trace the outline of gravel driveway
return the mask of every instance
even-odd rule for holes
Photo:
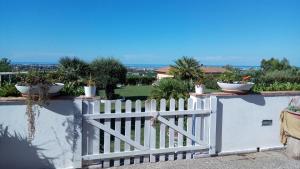
[[[300,169],[300,161],[290,159],[285,155],[283,150],[278,150],[276,151],[267,151],[263,152],[253,153],[238,155],[233,155],[213,157],[205,158],[201,158],[189,160],[181,160],[164,162],[150,163],[133,165],[129,165],[120,167],[113,167],[113,169]]]

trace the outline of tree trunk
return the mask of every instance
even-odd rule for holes
[[[114,97],[114,86],[112,85],[107,85],[105,89],[106,96],[108,100],[112,100]]]

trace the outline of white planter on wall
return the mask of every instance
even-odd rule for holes
[[[29,92],[30,89],[33,94],[38,94],[39,92],[39,87],[36,85],[30,87],[30,86],[15,85],[16,89],[20,92],[22,93],[20,94],[27,95]],[[49,88],[48,93],[50,94],[54,94],[59,92],[64,86],[64,84],[62,83],[56,83],[52,85]]]
[[[85,96],[86,97],[95,97],[96,93],[96,86],[84,86]]]
[[[201,85],[195,85],[195,93],[198,94],[203,94],[205,89],[205,87],[202,83]]]
[[[227,92],[245,92],[249,91],[253,86],[255,84],[251,82],[243,83],[229,83],[217,82],[218,86],[224,91]]]
[[[50,86],[48,93],[53,94],[54,93],[58,93],[64,86],[64,84],[62,83],[55,83],[54,85]]]

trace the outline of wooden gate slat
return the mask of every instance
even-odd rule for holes
[[[141,143],[141,119],[140,117],[136,117],[135,120],[135,142],[140,143]],[[135,113],[141,113],[141,101],[139,100],[137,100],[135,104]],[[135,164],[139,164],[140,162],[140,158],[139,156],[134,158],[134,162]],[[136,147],[135,150],[138,150]]]
[[[109,153],[110,151],[110,145],[111,141],[110,140],[110,135],[106,130],[104,133],[104,153]],[[103,113],[107,114],[110,114],[111,112],[111,101],[105,101],[105,112]],[[111,123],[111,119],[105,119],[103,127],[104,126],[109,126],[110,129]],[[108,160],[104,160],[103,163],[103,167],[109,167],[110,165],[110,161]],[[92,121],[96,122],[98,125],[98,122],[94,120]]]
[[[203,131],[204,129],[203,136],[203,141],[206,143],[208,143],[209,135],[209,125],[210,121],[209,123],[209,118],[205,117],[203,120],[203,124],[204,122],[203,127],[204,125]],[[204,105],[203,104],[204,109],[209,109],[210,103],[210,101],[206,98],[203,103]]]
[[[167,120],[164,118],[160,116],[157,119],[163,123],[167,125],[174,130],[178,131],[181,134],[187,137],[188,139],[189,141],[190,139],[190,146],[192,143],[192,141],[194,141],[200,145],[205,145],[204,142],[201,141],[196,139],[196,138],[193,134],[192,136],[192,131],[188,132],[177,126],[169,120]],[[192,124],[192,119],[190,120],[191,122]],[[191,128],[190,130],[192,130]]]
[[[164,148],[166,149],[162,149],[148,150],[150,149],[143,151],[137,151],[123,152],[117,153],[101,154],[89,155],[83,156],[83,159],[88,160],[103,159],[109,159],[114,158],[125,157],[140,156],[150,154],[167,154],[171,152],[182,152],[200,150],[207,150],[209,149],[208,146],[202,147],[204,146],[195,146],[189,147],[183,146],[185,147],[175,147],[172,149]]]
[[[125,113],[122,113],[122,103],[119,99],[115,103],[115,113],[111,112],[112,101],[105,101],[104,114],[100,114],[100,104],[99,100],[95,100],[87,101],[87,109],[83,115],[85,123],[82,125],[89,125],[90,127],[83,127],[83,142],[86,138],[86,143],[82,142],[87,146],[87,153],[81,157],[85,160],[94,160],[98,158],[103,161],[103,168],[110,167],[110,161],[113,160],[113,166],[121,166],[121,159],[124,159],[124,165],[130,164],[132,157],[135,164],[141,163],[141,156],[144,163],[156,161],[156,157],[159,157],[159,161],[171,160],[179,159],[183,159],[185,153],[187,159],[193,158],[191,154],[201,150],[213,152],[215,149],[209,149],[209,142],[213,136],[209,133],[211,120],[210,116],[211,112],[210,100],[206,98],[202,99],[197,99],[195,105],[192,99],[188,99],[186,111],[184,107],[184,99],[179,99],[177,103],[174,99],[170,99],[170,108],[166,111],[166,99],[160,100],[160,107],[157,111],[157,104],[156,100],[149,100],[145,101],[145,111],[140,110],[142,106],[140,100],[135,101],[135,112],[132,111],[132,103],[129,99],[125,103]],[[99,153],[100,134],[100,130],[104,130],[104,145],[103,143],[104,153]],[[99,135],[96,139],[85,133],[85,131]],[[124,140],[124,151],[121,151],[121,144]],[[131,121],[134,118],[134,129],[133,131]],[[111,127],[112,119],[114,119],[114,129]],[[125,127],[125,134],[121,133],[122,127]],[[122,119],[125,119],[125,124],[120,123]],[[100,119],[104,120],[104,123],[100,123]],[[183,145],[186,137],[186,146]],[[114,142],[112,142],[111,137],[114,137]],[[178,102],[178,110],[175,108]],[[175,117],[179,120],[175,122]],[[168,140],[166,144],[166,136]],[[111,149],[113,143],[113,151]],[[145,119],[144,124],[142,119]],[[159,134],[159,139],[157,138]]]
[[[149,144],[150,138],[150,125],[151,125],[150,121],[150,117],[145,117],[144,130],[144,146],[146,147],[150,147],[150,142]],[[149,100],[146,100],[145,103],[145,112],[150,112],[151,108],[151,104]],[[147,156],[144,156],[143,162],[146,163],[150,162],[149,161],[149,155],[145,155]]]
[[[169,127],[169,148],[173,148],[174,146],[174,133],[175,133],[173,128]],[[170,111],[175,111],[175,99],[171,98],[173,99],[170,99]],[[174,159],[174,153],[171,153],[170,155],[169,153],[168,160],[173,161]],[[175,119],[174,117],[170,117],[169,120],[170,123],[173,124],[175,123]]]
[[[100,129],[104,130],[105,132],[119,138],[120,139],[128,144],[137,148],[140,150],[146,150],[150,148],[148,148],[143,146],[127,137],[112,129],[107,127],[104,125],[94,120],[90,119],[91,120],[87,120],[87,122],[99,128]],[[109,153],[108,151],[107,153]]]
[[[192,134],[192,130],[193,126],[191,125],[193,125],[192,121],[192,117],[193,116],[189,115],[187,117],[187,131],[188,135],[191,135]],[[193,108],[193,101],[190,97],[188,100],[188,110],[192,110]],[[195,141],[197,140],[194,138],[189,137],[186,135],[188,137],[187,140],[187,144],[185,145],[189,146],[193,145],[192,144],[193,139]],[[186,155],[186,159],[191,159],[191,152],[187,152]]]
[[[157,117],[152,117],[152,121],[151,124],[152,122],[150,129],[151,136],[150,139],[150,149],[156,149],[156,123],[157,119],[154,119]],[[151,100],[151,112],[156,112],[156,100],[152,99],[154,100]],[[156,158],[155,160],[155,155],[150,155],[150,162],[155,162]]]
[[[120,148],[121,143],[120,139],[117,137],[115,137],[114,144],[114,152],[121,152],[121,146]],[[120,100],[117,100],[115,104],[115,113],[117,114],[121,114],[122,108],[121,110],[122,104]],[[119,118],[115,119],[115,131],[121,133],[121,120],[122,119]],[[120,159],[115,159],[114,162],[114,166],[120,166]]]
[[[165,148],[165,140],[166,134],[165,136],[166,130],[166,125],[164,123],[160,123],[160,147],[161,149]],[[165,99],[161,99],[160,102],[160,111],[166,111],[166,101]],[[165,157],[167,157],[163,154],[162,153],[159,157],[160,162],[161,161],[165,161]]]
[[[98,128],[94,127],[93,128],[93,138],[91,138],[92,140],[92,154],[98,154],[100,151],[100,130]],[[96,100],[92,102],[90,101],[91,105],[92,103],[92,107],[93,109],[91,110],[91,114],[99,114],[100,112],[100,100]]]
[[[131,140],[131,118],[126,118],[125,121],[125,137],[130,140]],[[131,111],[132,107],[132,102],[129,100],[128,99],[125,103],[125,113],[130,114],[132,110]],[[130,144],[126,143],[125,144],[125,151],[130,151]],[[125,166],[126,164],[130,164],[130,158],[125,158],[124,161]]]
[[[182,114],[181,116],[178,117],[178,127],[181,129],[185,128],[184,127],[183,122],[184,118]],[[183,145],[183,135],[180,133],[178,133],[178,147],[182,147]],[[178,109],[179,111],[183,111],[184,109],[184,99],[180,98],[182,99],[179,99],[179,104]],[[183,157],[183,155],[180,151],[177,155],[177,159],[182,159]]]

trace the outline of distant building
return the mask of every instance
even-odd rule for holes
[[[157,74],[157,79],[159,80],[165,78],[172,78],[173,76],[174,75],[170,75],[169,70],[170,72],[170,67],[164,67],[160,68],[155,70],[155,71]],[[202,67],[201,70],[206,74],[221,74],[225,72],[226,70],[225,68],[217,67]]]

